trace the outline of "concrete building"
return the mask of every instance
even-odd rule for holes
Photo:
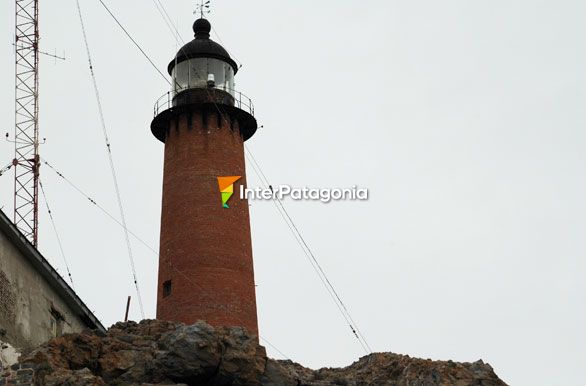
[[[27,351],[57,336],[67,333],[79,332],[85,329],[97,329],[105,331],[104,327],[72,289],[61,277],[49,263],[16,227],[0,209],[0,341],[8,343],[22,351]]]
[[[234,77],[239,67],[223,47],[210,39],[211,24],[202,17],[193,26],[195,39],[183,46],[168,66],[168,70],[173,80],[173,88],[157,102],[151,130],[155,137],[165,143],[157,313],[157,318],[188,323],[203,320],[214,326],[240,326],[257,335],[258,328],[248,201],[235,196],[230,198],[240,185],[246,185],[244,143],[257,129],[253,105],[249,99],[234,89]]]

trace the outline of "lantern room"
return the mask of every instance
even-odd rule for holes
[[[195,21],[193,28],[196,38],[183,46],[169,65],[168,69],[173,81],[172,92],[176,95],[188,89],[214,88],[225,91],[235,97],[234,76],[238,70],[236,63],[222,46],[210,39],[211,25],[208,20],[202,18]]]

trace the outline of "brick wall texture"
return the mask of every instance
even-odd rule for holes
[[[240,184],[246,184],[243,141],[236,122],[231,122],[229,117],[207,110],[181,115],[171,122],[165,144],[157,314],[158,319],[193,323],[198,320],[203,320],[214,326],[241,326],[258,335],[253,266],[248,202],[240,199],[238,192]],[[234,186],[235,193],[228,203],[229,209],[223,208],[217,180],[217,176],[243,176]],[[171,281],[171,294],[164,296],[163,288],[166,281]]]

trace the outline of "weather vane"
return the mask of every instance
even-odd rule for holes
[[[201,0],[201,3],[197,5],[197,8],[195,12],[194,10],[194,14],[195,14],[199,13],[201,18],[204,18],[204,15],[210,13],[210,0],[204,1],[205,0]]]

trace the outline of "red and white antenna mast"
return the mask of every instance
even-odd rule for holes
[[[38,69],[39,61],[39,13],[38,0],[15,0],[16,7],[15,16],[15,75],[16,79],[15,88],[15,156],[13,163],[15,170],[14,209],[14,222],[17,227],[29,240],[36,248],[38,244],[38,198],[40,158],[39,153],[39,108],[38,103],[39,73]]]

